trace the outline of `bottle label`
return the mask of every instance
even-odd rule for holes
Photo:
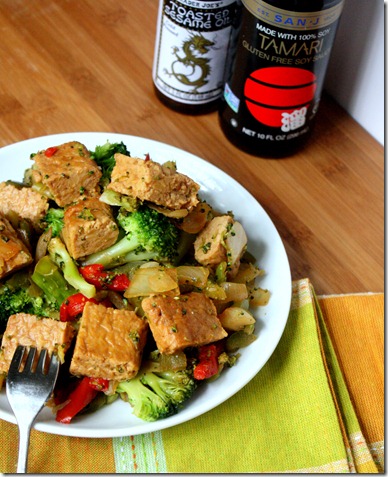
[[[236,0],[203,1],[193,0],[161,0],[160,5],[153,70],[153,80],[156,87],[165,95],[171,99],[186,104],[204,104],[212,101],[222,96],[224,83],[225,65],[232,29]]]
[[[224,98],[230,109],[225,110],[223,119],[233,126],[237,132],[267,143],[271,141],[278,142],[294,139],[309,132],[311,122],[317,111],[330,54],[343,5],[343,0],[339,0],[335,6],[316,12],[298,12],[281,9],[261,0],[241,0],[246,10],[241,27],[241,32],[232,75],[227,81],[224,90]]]
[[[343,1],[334,6],[317,12],[298,12],[285,10],[266,3],[260,0],[241,0],[247,10],[259,20],[263,21],[268,25],[276,27],[283,27],[291,31],[296,31],[303,32],[306,30],[316,30],[329,26],[340,18],[343,6]]]

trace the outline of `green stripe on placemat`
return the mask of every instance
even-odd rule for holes
[[[161,432],[158,431],[143,435],[115,438],[113,440],[113,447],[116,466],[116,473],[167,473],[164,451]]]

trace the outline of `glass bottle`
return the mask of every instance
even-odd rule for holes
[[[306,143],[310,135],[321,97],[326,72],[342,9],[345,0],[242,0],[242,11],[236,50],[230,58],[230,73],[226,80],[223,98],[219,111],[219,115],[221,127],[227,138],[239,148],[253,155],[265,157],[283,157],[293,154]]]
[[[193,114],[203,114],[217,109],[223,90],[225,75],[225,64],[233,33],[237,30],[233,28],[236,16],[236,0],[160,0],[159,7],[153,67],[153,79],[155,92],[158,98],[167,106],[182,113]]]

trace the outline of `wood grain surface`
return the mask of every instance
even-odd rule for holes
[[[219,128],[217,112],[200,116],[186,116],[170,110],[158,101],[154,93],[151,75],[158,0],[1,0],[0,5],[0,146],[42,135],[76,131],[97,131],[116,132],[146,137],[179,147],[212,163],[233,177],[255,196],[270,216],[284,241],[294,279],[309,277],[318,294],[327,294],[384,290],[384,148],[330,98],[325,96],[320,107],[316,129],[310,143],[304,150],[289,158],[272,160],[254,157],[240,151],[228,142]]]

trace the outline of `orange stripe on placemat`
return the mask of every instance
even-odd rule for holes
[[[362,294],[319,297],[320,306],[325,318],[326,324],[342,370],[361,428],[369,446],[372,450],[374,443],[384,441],[384,296],[381,292],[377,294]],[[384,460],[376,456],[376,464],[383,470]]]
[[[115,468],[112,439],[82,438],[59,436],[32,430],[31,435],[28,472],[36,474],[45,473],[85,473],[89,474],[96,473],[115,473]],[[6,451],[0,452],[0,473],[16,473],[18,432],[16,425],[0,420],[0,431],[3,443],[6,435]]]

